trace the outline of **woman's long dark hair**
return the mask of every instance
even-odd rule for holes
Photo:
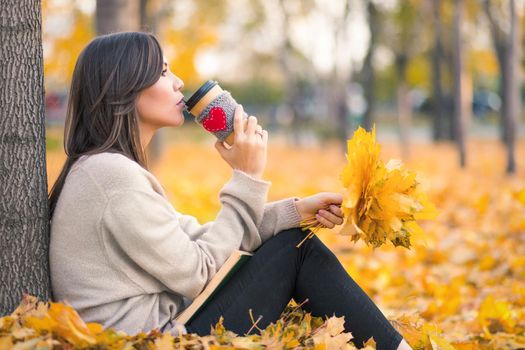
[[[135,161],[143,167],[147,169],[147,161],[145,153],[141,145],[138,124],[138,115],[136,109],[136,100],[139,92],[152,85],[160,78],[163,67],[163,53],[157,40],[152,34],[137,32],[124,32],[97,37],[88,44],[78,57],[73,74],[69,96],[64,133],[64,147],[67,158],[59,175],[49,194],[49,219],[51,219],[67,175],[75,161],[83,155],[91,155],[103,152],[116,152],[122,154]]]

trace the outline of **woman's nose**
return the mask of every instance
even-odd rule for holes
[[[180,78],[175,75],[173,75],[173,82],[175,90],[180,90],[184,87],[184,83]]]

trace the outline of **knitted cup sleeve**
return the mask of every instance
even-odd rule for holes
[[[213,131],[207,130],[211,133],[214,134],[219,141],[224,141],[233,131],[233,122],[235,109],[237,105],[236,102],[228,91],[225,91],[220,94],[210,103],[203,110],[195,120],[195,122],[203,126],[203,124],[207,118],[210,118],[210,112],[215,108],[221,108],[224,112],[226,119],[226,124],[225,128],[221,130]]]

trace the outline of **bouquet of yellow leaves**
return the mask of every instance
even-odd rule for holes
[[[346,220],[341,230],[341,234],[350,234],[353,241],[363,239],[366,243],[375,247],[381,246],[388,239],[396,246],[410,247],[410,235],[423,234],[422,230],[416,221],[420,219],[432,219],[436,217],[437,211],[433,204],[429,202],[426,194],[421,191],[415,173],[403,168],[401,161],[392,160],[385,164],[379,159],[380,145],[375,142],[375,127],[370,134],[360,127],[348,143],[347,163],[341,174],[341,178],[343,185],[346,190],[342,207]]]
[[[380,145],[375,142],[375,126],[370,134],[360,127],[347,143],[348,150],[347,163],[340,176],[344,189],[344,199],[341,207],[346,218],[340,233],[351,236],[352,241],[357,242],[360,238],[366,243],[377,248],[389,240],[396,246],[410,247],[410,237],[416,235],[422,235],[423,231],[416,221],[422,219],[432,219],[436,217],[438,211],[421,190],[415,173],[403,168],[401,161],[397,160],[392,160],[385,164],[379,159]],[[303,226],[311,229],[313,234],[321,225],[311,222],[303,222]]]

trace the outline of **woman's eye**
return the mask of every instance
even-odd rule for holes
[[[166,69],[164,70],[163,70],[161,74],[164,76],[166,75],[167,71],[167,69]]]

